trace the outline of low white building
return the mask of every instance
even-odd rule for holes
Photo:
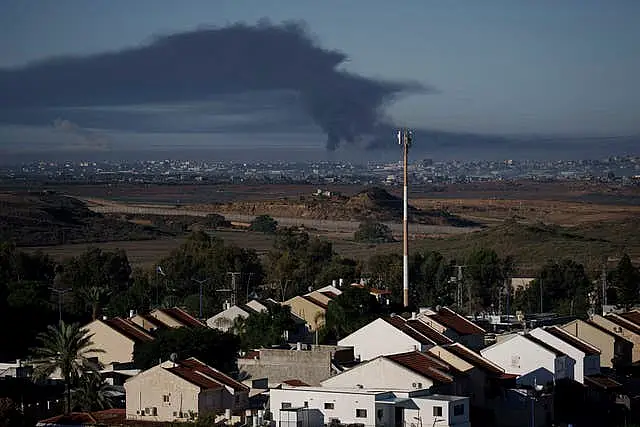
[[[516,382],[522,385],[530,385],[537,384],[542,385],[562,379],[573,379],[575,361],[568,355],[532,335],[513,334],[512,336],[480,351],[481,355],[503,369],[506,373],[518,375]]]
[[[445,362],[432,355],[415,351],[393,355],[381,356],[356,366],[321,382],[323,387],[336,388],[359,388],[372,389],[413,390],[432,389],[440,393],[449,394],[466,395],[469,391],[468,377]]]
[[[393,316],[386,318],[379,318],[362,327],[346,337],[338,341],[338,346],[353,347],[355,357],[361,360],[370,360],[382,355],[394,354],[403,352],[418,351],[423,352],[435,345],[451,343],[451,340],[417,319],[406,320],[399,316]]]
[[[302,387],[289,388],[275,389],[270,390],[270,411],[276,426],[283,427],[296,427],[300,425],[307,427],[321,427],[334,422],[367,426],[386,427],[400,426],[415,427],[437,426],[442,427],[469,427],[469,398],[444,395],[429,395],[427,391],[393,391],[358,389],[345,389]]]
[[[600,350],[556,326],[537,328],[530,331],[530,334],[544,342],[566,354],[575,361],[574,367],[573,379],[579,383],[584,384],[585,376],[597,375],[600,374]]]

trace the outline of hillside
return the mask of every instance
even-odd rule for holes
[[[158,236],[159,232],[151,228],[95,213],[89,210],[84,203],[74,198],[50,192],[26,192],[22,193],[0,193],[0,241],[12,241],[19,246],[55,245],[66,243],[78,243],[152,239]]]
[[[482,247],[493,248],[502,256],[512,255],[518,265],[522,266],[521,274],[526,274],[529,266],[539,265],[550,259],[572,258],[592,269],[600,269],[604,258],[617,258],[623,253],[628,253],[633,259],[640,259],[640,228],[628,223],[628,229],[622,229],[618,234],[611,231],[626,224],[593,224],[574,228],[543,224],[522,224],[509,219],[502,224],[480,231],[461,236],[433,239],[426,239],[416,245],[431,250],[436,250],[453,257],[464,257],[473,249]]]
[[[370,187],[352,196],[336,195],[327,196],[317,195],[301,196],[296,199],[289,199],[285,198],[275,201],[239,201],[228,203],[215,204],[214,209],[221,214],[230,213],[242,213],[252,215],[260,215],[264,214],[276,217],[283,217],[302,218],[320,220],[345,220],[358,221],[369,220],[395,222],[401,222],[403,214],[403,200],[380,187]],[[422,210],[410,205],[409,210],[409,221],[415,223],[429,225],[454,226],[463,227],[478,226],[477,223],[456,216],[444,210]]]

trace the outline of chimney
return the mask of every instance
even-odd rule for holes
[[[107,316],[102,316],[102,320],[105,321],[107,320]]]
[[[339,280],[339,288],[342,288],[344,280],[345,279],[341,278]]]
[[[336,279],[332,280],[332,286],[335,287],[336,287],[336,280],[334,280]]]
[[[414,312],[411,313],[411,318],[412,320],[416,320],[417,318],[416,313]]]
[[[135,310],[131,309],[129,311],[129,318],[133,318],[135,315]]]
[[[296,345],[296,349],[297,351],[301,351],[302,349],[302,344],[301,342],[297,342]]]
[[[365,280],[364,278],[360,278],[360,285],[364,286],[365,284]]]

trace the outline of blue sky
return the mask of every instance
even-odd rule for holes
[[[135,46],[151,40],[150,36],[192,30],[202,25],[223,25],[240,21],[252,24],[265,16],[275,23],[289,19],[302,19],[323,48],[340,50],[349,56],[348,62],[340,67],[363,76],[388,79],[410,79],[435,88],[435,92],[405,96],[387,108],[396,123],[445,131],[490,134],[640,135],[640,25],[640,1],[634,0],[485,0],[453,1],[401,0],[394,2],[382,0],[319,1],[293,0],[188,0],[0,0],[0,67],[13,67],[54,55],[73,54],[83,55]]]

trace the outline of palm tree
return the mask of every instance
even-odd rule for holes
[[[76,323],[70,325],[61,320],[57,327],[50,324],[45,332],[39,334],[37,338],[40,346],[32,350],[33,355],[34,379],[45,379],[58,370],[65,383],[67,400],[67,413],[71,413],[71,386],[83,373],[96,371],[100,368],[89,360],[89,355],[104,352],[100,349],[93,348],[92,336],[87,329],[83,329]]]
[[[96,372],[89,372],[82,375],[79,379],[77,387],[72,390],[71,395],[72,407],[87,412],[112,408],[115,395],[117,391],[116,388],[109,384]]]
[[[103,287],[95,285],[90,285],[92,286],[85,287],[81,289],[80,294],[81,298],[82,298],[87,306],[91,307],[92,315],[92,320],[96,320],[101,309],[102,304],[106,298],[110,295],[111,291]]]

